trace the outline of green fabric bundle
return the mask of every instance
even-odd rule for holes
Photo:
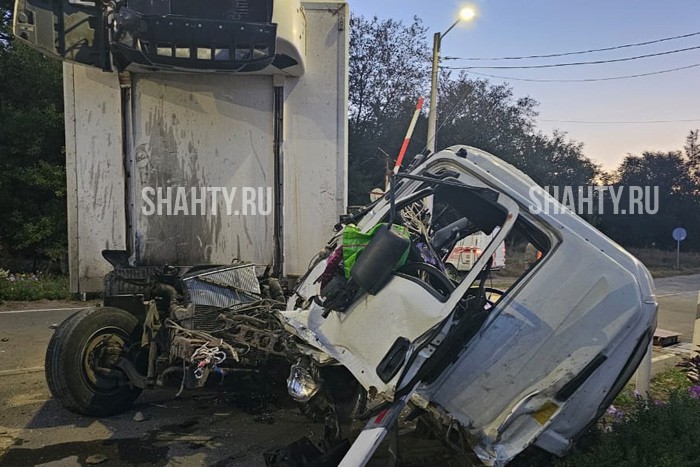
[[[350,279],[350,273],[357,259],[376,233],[381,229],[386,227],[387,223],[379,223],[364,234],[353,223],[344,227],[342,238],[342,247],[344,267],[344,274],[346,279]],[[391,230],[409,239],[408,231],[405,226],[392,225]],[[408,248],[394,268],[399,268],[405,264],[409,253]]]

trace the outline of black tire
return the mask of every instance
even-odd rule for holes
[[[322,390],[333,405],[336,414],[340,423],[347,423],[366,410],[367,402],[367,393],[361,385],[344,366],[329,366],[321,368],[321,372],[323,384]]]
[[[121,384],[113,377],[105,377],[94,371],[89,362],[94,362],[96,353],[103,356],[100,363],[105,363],[104,358],[114,360],[120,352],[119,347],[140,341],[140,327],[137,318],[122,309],[108,307],[97,307],[80,311],[67,318],[56,330],[49,343],[45,360],[45,373],[48,385],[52,394],[66,409],[79,414],[97,417],[113,415],[127,410],[140,394],[141,389]],[[107,360],[106,365],[118,375],[121,370],[115,369]],[[107,348],[107,357],[104,356]]]

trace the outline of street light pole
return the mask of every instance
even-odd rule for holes
[[[439,57],[442,34],[438,32],[434,34],[432,62],[431,88],[427,140],[427,148],[430,153],[434,153],[436,149],[436,132],[437,110],[437,84],[439,64]]]
[[[447,34],[461,21],[470,21],[476,14],[474,8],[466,7],[460,11],[460,17],[443,33],[434,33],[432,60],[431,89],[430,98],[430,106],[428,119],[427,148],[430,153],[434,153],[436,149],[437,117],[437,83],[439,67],[439,57],[442,38]]]

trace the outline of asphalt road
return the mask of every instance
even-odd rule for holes
[[[0,466],[37,465],[66,466],[86,465],[87,460],[106,458],[100,465],[166,465],[249,466],[264,465],[262,453],[268,449],[281,447],[305,435],[315,441],[321,440],[322,426],[301,415],[286,395],[274,390],[252,389],[242,382],[233,381],[226,392],[214,389],[193,391],[176,400],[177,387],[145,392],[128,413],[98,420],[69,413],[51,398],[44,379],[43,362],[46,347],[53,332],[51,326],[59,323],[86,304],[75,302],[41,302],[26,304],[0,304]],[[659,326],[665,329],[681,332],[683,340],[691,341],[700,284],[700,275],[660,278],[656,282],[660,306]],[[409,449],[420,450],[420,458],[440,459],[442,465],[461,465],[436,443],[421,445],[420,439],[407,443]],[[141,412],[146,420],[139,422],[132,420],[136,412]]]
[[[680,340],[687,342],[692,342],[695,317],[700,293],[700,273],[695,275],[679,276],[655,279],[657,298],[659,305],[659,312],[658,327],[664,329],[681,333]]]
[[[187,392],[179,399],[174,398],[178,388],[170,388],[145,392],[133,408],[124,414],[99,420],[69,413],[51,398],[44,379],[43,366],[44,353],[53,331],[49,326],[59,323],[77,310],[69,309],[9,310],[6,304],[0,311],[0,465],[17,466],[33,465],[72,466],[84,465],[91,456],[107,457],[100,465],[217,465],[264,465],[262,453],[268,449],[281,447],[305,435],[316,441],[323,432],[321,425],[313,423],[276,390],[252,390],[243,383],[239,388],[227,391],[209,389]],[[132,420],[136,412],[141,412],[146,420],[139,422]],[[65,303],[69,307],[85,305]]]
[[[120,415],[99,419],[76,415],[62,408],[50,395],[43,372],[44,353],[53,332],[52,327],[86,305],[80,302],[48,303],[7,303],[0,306],[0,466],[44,466],[61,467],[84,466],[101,459],[100,466],[146,465],[153,466],[175,465],[224,467],[229,466],[264,466],[264,451],[285,446],[306,435],[313,442],[321,442],[324,425],[312,421],[302,414],[286,393],[283,374],[276,387],[262,387],[249,381],[229,379],[225,388],[215,387],[189,391],[176,399],[177,387],[145,391],[129,411]],[[447,466],[464,466],[464,459],[445,448],[439,440],[407,433],[402,450],[408,465],[423,466],[428,459]],[[386,465],[388,453],[385,444],[376,454],[370,465]],[[355,435],[363,426],[357,422],[350,428]],[[146,419],[137,423],[133,418],[138,411]]]

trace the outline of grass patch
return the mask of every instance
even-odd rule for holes
[[[700,273],[700,252],[687,252],[681,251],[680,260],[680,269],[676,269],[676,252],[654,249],[629,248],[628,251],[641,261],[647,267],[654,277],[667,277],[679,275],[695,274]]]
[[[651,381],[649,392],[649,399],[658,402],[664,402],[668,401],[671,395],[678,392],[687,392],[692,385],[682,370],[678,368],[669,368],[657,374]],[[633,410],[636,406],[639,396],[635,390],[635,383],[632,379],[615,399],[612,406],[623,412],[627,412]]]
[[[53,300],[66,299],[70,298],[69,285],[69,280],[67,276],[61,276],[34,274],[10,274],[6,272],[0,276],[0,302],[5,300],[22,301],[29,301],[45,299]]]
[[[644,264],[649,270],[653,277],[657,278],[693,274],[700,274],[700,252],[687,252],[681,251],[680,265],[680,269],[676,269],[676,252],[656,249],[630,248],[626,249]],[[504,276],[509,277],[518,277],[522,275],[531,264],[534,258],[528,256],[521,244],[514,247],[506,249],[506,264],[505,268],[494,273],[494,277]]]

